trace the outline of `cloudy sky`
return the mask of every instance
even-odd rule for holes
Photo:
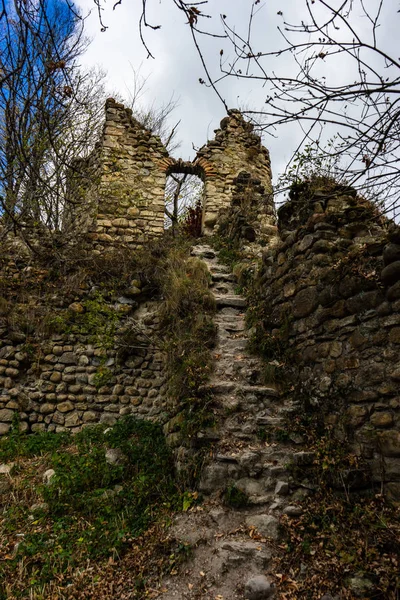
[[[140,71],[141,75],[148,78],[146,91],[141,100],[144,105],[159,105],[174,97],[180,104],[171,117],[172,124],[180,120],[178,137],[182,142],[177,154],[186,159],[194,157],[193,145],[199,147],[214,135],[214,130],[225,113],[224,106],[213,90],[198,82],[206,77],[183,14],[174,5],[172,0],[149,0],[148,21],[153,25],[161,25],[161,30],[145,30],[146,42],[155,59],[147,58],[147,52],[140,40],[138,26],[142,3],[138,0],[124,0],[113,10],[113,0],[109,0],[104,6],[103,19],[108,29],[102,33],[93,0],[76,0],[84,15],[89,14],[86,21],[86,31],[93,40],[84,59],[87,66],[98,64],[107,70],[108,87],[127,98],[133,85],[132,68]],[[255,50],[263,51],[282,48],[285,44],[277,28],[285,21],[298,24],[306,17],[304,0],[262,0],[257,5],[257,13],[254,19],[252,40]],[[198,22],[209,32],[222,34],[220,14],[227,14],[227,20],[239,35],[246,37],[252,0],[209,0],[208,4],[200,5],[200,9],[212,17]],[[218,89],[230,108],[241,107],[252,109],[263,107],[268,91],[262,81],[227,78],[220,82]],[[274,137],[264,135],[264,144],[270,149],[274,178],[283,170],[301,138],[301,131],[293,124],[280,129]],[[381,26],[378,30],[378,44],[387,49],[396,43],[399,17],[395,0],[385,0],[380,16]],[[235,56],[227,40],[207,36],[200,40],[205,60],[214,78],[219,74],[220,49],[224,50],[223,59],[227,65]],[[358,79],[353,61],[338,59],[334,61],[321,60],[320,73],[339,83]],[[363,38],[370,39],[371,24],[355,0],[352,19],[354,26]],[[289,54],[279,57],[279,73],[293,73],[293,57]],[[379,0],[364,0],[364,4],[372,14],[379,4]],[[277,58],[269,58],[264,61],[265,68],[272,72]],[[337,32],[338,39],[349,35],[342,29]],[[322,1],[313,8],[321,11]],[[337,133],[331,128],[330,135]],[[376,58],[371,54],[370,61]]]

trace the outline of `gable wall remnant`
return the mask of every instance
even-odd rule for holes
[[[267,240],[272,236],[276,236],[276,224],[271,181],[272,177],[269,153],[267,149],[262,146],[260,137],[253,133],[253,125],[245,121],[239,110],[229,110],[227,116],[221,121],[220,128],[215,131],[215,138],[209,142],[198,151],[196,160],[206,160],[213,168],[215,175],[207,183],[205,187],[205,194],[203,220],[203,233],[207,235],[212,234],[219,223],[221,216],[230,206],[238,191],[238,187],[245,182],[250,188],[247,194],[249,201],[255,185],[259,193],[257,214],[253,224],[257,232],[257,238]],[[246,189],[241,189],[242,202],[246,202]],[[246,172],[245,178],[239,176]]]

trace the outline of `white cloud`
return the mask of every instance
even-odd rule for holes
[[[193,144],[198,147],[211,138],[225,112],[223,105],[212,90],[199,83],[199,78],[206,78],[183,14],[176,8],[171,0],[148,0],[148,21],[154,25],[163,25],[158,31],[145,30],[146,42],[156,59],[148,59],[146,50],[140,40],[138,26],[142,3],[125,0],[112,11],[112,3],[107,5],[103,16],[108,29],[102,34],[92,0],[77,0],[84,13],[92,11],[86,22],[86,29],[93,41],[84,59],[87,65],[100,64],[108,71],[109,88],[126,96],[126,88],[132,79],[131,65],[136,69],[142,64],[142,75],[149,75],[147,91],[142,100],[149,105],[168,101],[172,94],[179,99],[179,107],[171,118],[175,122],[180,118],[179,136],[182,142],[179,152],[183,158],[194,157]],[[282,47],[282,38],[277,28],[282,22],[282,17],[276,13],[282,9],[286,20],[299,23],[305,14],[305,3],[297,0],[271,0],[256,7],[261,9],[255,17],[252,40],[256,51]],[[220,13],[225,13],[239,35],[247,36],[249,10],[252,3],[241,0],[210,0],[206,6],[200,5],[200,9],[211,14],[213,18],[200,20],[199,24],[209,31],[221,33]],[[246,81],[229,78],[222,81],[218,86],[229,107],[248,105],[253,108],[263,107],[268,91],[261,81]],[[301,138],[301,132],[294,123],[278,131],[276,139],[265,136],[264,140],[271,153],[273,171],[275,175],[282,171]],[[204,36],[200,41],[205,60],[215,77],[219,72],[219,50],[224,47],[224,60],[227,64],[235,57],[226,41]],[[338,83],[357,79],[354,62],[345,58],[333,61],[321,60],[320,72]],[[388,0],[384,5],[385,10],[382,16],[383,27],[378,32],[379,39],[383,46],[391,50],[396,43],[397,28],[393,24],[393,15],[398,15],[394,0]],[[354,17],[355,26],[364,38],[369,35],[370,25],[357,7]],[[293,60],[291,54],[279,57],[280,72],[293,73]],[[264,67],[271,72],[277,59],[270,57],[264,60]],[[336,133],[335,126],[326,129],[328,137]],[[365,0],[365,6],[376,6],[376,0]],[[344,29],[338,31],[337,36],[344,36]]]

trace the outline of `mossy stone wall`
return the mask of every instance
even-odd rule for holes
[[[400,493],[400,234],[398,227],[380,215],[375,207],[344,186],[306,187],[292,194],[292,199],[279,210],[280,242],[274,251],[266,251],[259,281],[263,313],[263,327],[270,342],[271,352],[277,348],[277,358],[283,362],[287,380],[294,386],[294,393],[304,409],[318,410],[341,438],[347,440],[355,453],[369,461],[376,482],[384,481],[395,496]]]

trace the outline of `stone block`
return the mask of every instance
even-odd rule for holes
[[[49,414],[55,411],[55,405],[50,403],[44,403],[40,408],[40,413],[43,414]]]
[[[276,540],[279,538],[279,523],[278,519],[271,515],[263,514],[259,515],[253,515],[246,517],[245,521],[248,527],[254,527],[262,536]]]
[[[65,352],[59,357],[58,362],[65,365],[76,365],[78,361],[78,358],[76,354],[71,351],[67,351],[69,352]]]
[[[383,456],[394,457],[400,457],[400,431],[394,430],[387,430],[378,433],[379,447],[383,455]]]
[[[14,417],[15,411],[10,409],[5,409],[0,409],[0,422],[6,423],[8,422],[12,422]]]
[[[93,423],[97,421],[98,420],[98,416],[96,412],[92,411],[85,411],[82,416],[82,419],[83,423]]]
[[[66,428],[74,427],[81,424],[81,421],[78,413],[76,412],[72,412],[74,413],[70,413],[66,416],[64,424]]]
[[[0,423],[0,435],[5,435],[9,432],[11,428],[11,424],[9,423]]]
[[[297,293],[294,299],[293,304],[293,316],[296,318],[300,318],[305,317],[309,315],[314,311],[318,304],[318,295],[316,287],[310,287],[304,289]]]
[[[395,327],[390,331],[389,336],[389,340],[394,343],[396,344],[400,344],[400,327]]]
[[[112,426],[113,425],[117,422],[117,416],[116,418],[115,414],[107,413],[103,413],[100,418],[100,423],[101,423]]]

